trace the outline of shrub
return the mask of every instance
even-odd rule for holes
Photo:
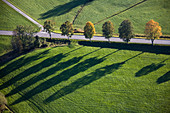
[[[32,49],[34,48],[34,43],[35,37],[34,39],[33,35],[35,31],[33,27],[31,26],[26,27],[21,25],[19,25],[13,32],[13,37],[11,42],[13,49],[14,50],[18,52],[20,52]]]

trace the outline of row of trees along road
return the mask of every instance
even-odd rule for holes
[[[146,35],[147,39],[150,39],[153,45],[154,40],[159,38],[162,35],[161,28],[159,25],[159,23],[154,21],[155,20],[150,20],[150,21],[146,23],[145,31],[144,32]],[[133,26],[130,20],[124,20],[120,25],[118,29],[119,35],[119,36],[123,41],[127,43],[135,36],[133,32]],[[110,21],[108,21],[104,23],[102,27],[103,36],[110,41],[110,39],[113,35],[114,31],[114,26],[112,22]],[[67,36],[69,41],[69,37],[70,39],[74,33],[73,24],[68,21],[67,21],[61,25],[60,29],[62,33],[61,35]],[[93,23],[91,22],[87,22],[84,28],[84,32],[85,38],[91,39],[94,36],[95,32],[95,28]],[[48,20],[44,22],[44,28],[49,34],[51,39],[51,32],[54,28],[55,23],[49,20]]]

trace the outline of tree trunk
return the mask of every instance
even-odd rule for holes
[[[49,33],[50,38],[51,40],[51,33]]]
[[[154,39],[151,39],[152,45],[153,47],[154,45]]]
[[[108,38],[109,43],[110,42],[110,38]]]
[[[91,43],[91,38],[89,38],[90,40]]]

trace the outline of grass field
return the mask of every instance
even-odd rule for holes
[[[28,26],[30,25],[36,27],[34,28],[38,28],[37,26],[28,20],[24,17],[14,10],[1,0],[0,3],[0,30],[13,30],[15,29],[17,25],[26,25],[24,26],[28,25]]]
[[[76,0],[47,0],[49,1],[43,0],[31,0],[27,1],[19,0],[8,0],[10,1],[15,5],[19,7],[27,13],[35,18],[42,24],[46,19],[53,20],[56,22],[57,30],[59,30],[60,25],[66,21],[66,20],[73,21],[74,18],[81,5],[86,2],[88,1],[86,0],[80,0],[82,1]],[[140,5],[121,14],[110,19],[114,24],[116,33],[118,32],[118,28],[120,24],[123,20],[127,19],[131,20],[134,26],[134,29],[135,33],[143,34],[144,32],[145,25],[149,20],[153,19],[158,22],[159,22],[162,29],[163,35],[170,35],[170,25],[169,21],[170,15],[170,1],[168,0],[147,0],[147,1]],[[84,7],[83,11],[80,14],[75,22],[75,27],[83,29],[84,26],[87,21],[91,21],[95,23],[104,18],[118,12],[123,10],[136,3],[143,0],[125,0],[127,1],[121,0],[95,0],[91,2],[91,3]],[[102,24],[95,25],[96,31],[101,34],[101,29],[102,25],[104,22],[100,23]]]
[[[12,50],[11,41],[12,37],[10,36],[6,36],[0,35],[0,55],[2,55]]]
[[[79,112],[77,113],[86,112],[96,113],[123,112],[133,112],[137,113],[142,112],[165,113],[170,112],[169,104],[170,102],[169,98],[170,90],[170,71],[169,73],[170,63],[169,55],[150,53],[139,51],[121,50],[95,47],[77,46],[70,48],[65,46],[63,47],[59,47],[40,49],[21,56],[5,64],[0,66],[0,92],[5,94],[12,109],[17,113],[36,112],[47,112],[51,113],[64,112]]]

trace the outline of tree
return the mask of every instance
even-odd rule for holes
[[[65,36],[65,34],[68,38],[68,41],[70,37],[71,38],[74,33],[73,24],[68,21],[67,21],[61,25],[60,29],[62,33],[63,34],[60,34]]]
[[[20,25],[16,27],[16,28],[13,32],[13,36],[11,42],[13,49],[14,50],[18,52],[22,52],[23,50],[27,50],[35,48],[34,47],[34,41],[35,39],[33,37],[35,30],[32,26],[25,27],[25,26]]]
[[[108,21],[104,23],[102,27],[103,36],[107,39],[108,39],[109,42],[110,40],[110,39],[112,36],[114,31],[114,27],[112,22],[110,21]]]
[[[150,39],[152,43],[153,46],[153,44],[155,39],[157,39],[162,35],[161,28],[159,25],[159,23],[154,21],[155,20],[150,20],[150,21],[146,23],[144,34],[145,32],[147,39]]]
[[[0,113],[4,110],[5,110],[5,107],[7,103],[7,99],[5,98],[4,94],[0,92]]]
[[[89,38],[91,42],[91,38],[94,36],[95,30],[94,24],[91,22],[87,22],[84,28],[84,32],[85,38]]]
[[[130,39],[134,37],[133,31],[133,27],[131,22],[128,20],[124,20],[120,25],[118,30],[119,32],[119,36],[122,40],[123,38],[123,41],[127,43],[128,45],[128,43],[130,40]]]
[[[49,33],[50,38],[51,40],[51,31],[55,29],[54,28],[55,22],[54,22],[50,20],[46,20],[44,23],[44,26],[43,26],[46,32]]]

